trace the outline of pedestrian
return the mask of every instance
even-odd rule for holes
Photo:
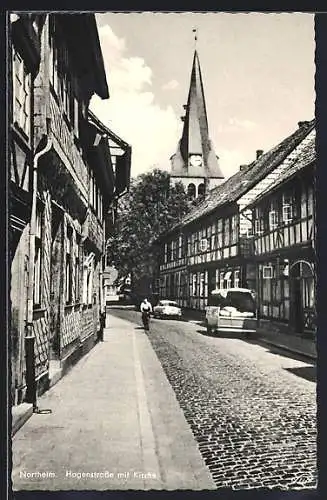
[[[140,309],[140,310],[142,314],[142,320],[144,327],[145,330],[149,330],[149,319],[150,315],[152,312],[152,306],[150,302],[145,297],[141,304]]]

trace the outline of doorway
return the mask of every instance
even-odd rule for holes
[[[293,263],[290,269],[290,304],[291,308],[290,315],[290,322],[294,332],[302,334],[305,330],[310,329],[309,317],[310,319],[314,313],[314,274],[312,265],[309,262],[302,260]]]

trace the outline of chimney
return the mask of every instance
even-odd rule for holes
[[[256,159],[258,159],[263,155],[264,151],[260,149],[261,150],[256,150]]]
[[[308,127],[310,122],[308,121],[299,121],[298,123],[298,127],[300,128],[304,127],[304,128]]]
[[[247,164],[244,164],[240,165],[240,171],[243,171],[247,166]]]

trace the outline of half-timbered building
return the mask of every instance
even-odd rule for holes
[[[20,346],[19,362],[16,369],[19,375],[13,382],[14,403],[22,402],[32,372],[40,391],[48,386],[50,376],[56,369],[63,370],[95,344],[100,328],[100,314],[103,307],[102,278],[104,260],[106,223],[110,227],[112,202],[129,175],[130,149],[126,148],[116,161],[108,137],[101,124],[88,109],[93,93],[106,100],[109,94],[94,14],[48,14],[42,18],[42,30],[38,31],[39,49],[39,65],[35,73],[30,98],[34,108],[28,111],[34,118],[29,126],[31,131],[29,158],[33,168],[30,173],[30,210],[24,212],[26,218],[25,239],[19,238],[22,251],[21,266],[15,266],[15,255],[13,260],[11,289],[12,297],[20,296],[21,311],[18,327],[11,323]],[[26,339],[33,340],[33,350],[27,345]],[[12,300],[12,318],[17,317]],[[17,99],[14,86],[13,103]],[[12,67],[16,71],[15,58]]]
[[[246,209],[250,198],[256,195],[258,184],[263,189],[274,180],[279,172],[287,170],[310,140],[310,134],[314,127],[314,121],[301,123],[294,133],[265,154],[259,151],[254,162],[249,165],[242,166],[238,172],[222,184],[209,192],[205,200],[193,209],[177,224],[169,231],[161,236],[158,241],[159,249],[159,279],[160,297],[177,300],[184,307],[203,310],[206,306],[209,293],[215,288],[246,287],[257,290],[257,272],[254,258],[253,223],[250,209]]]
[[[45,16],[35,15],[23,15],[11,14],[9,23],[8,70],[9,85],[11,97],[8,101],[9,142],[8,146],[9,156],[8,172],[9,176],[9,250],[11,265],[11,289],[10,293],[11,319],[9,344],[11,355],[11,393],[13,401],[17,400],[19,391],[25,385],[24,376],[25,367],[24,348],[24,334],[27,306],[28,255],[29,243],[29,224],[32,206],[34,141],[34,110],[33,95],[35,78],[39,70],[41,51],[41,34]]]
[[[315,305],[315,202],[315,130],[313,129],[307,137],[304,148],[298,154],[293,163],[279,173],[266,189],[260,191],[245,210],[251,210],[252,214],[254,262],[256,262],[258,283],[257,287],[260,321],[262,327],[268,324],[283,333],[307,334],[310,338],[315,331],[316,320]]]

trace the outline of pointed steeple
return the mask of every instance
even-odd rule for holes
[[[202,177],[205,184],[209,184],[217,185],[224,177],[219,166],[217,157],[213,149],[209,135],[207,115],[199,57],[196,48],[194,53],[187,104],[184,108],[186,112],[182,119],[184,123],[183,128],[182,137],[179,142],[176,154],[172,156],[171,160],[172,164],[172,177],[187,178],[195,178]],[[215,182],[210,183],[210,179],[215,179]]]

